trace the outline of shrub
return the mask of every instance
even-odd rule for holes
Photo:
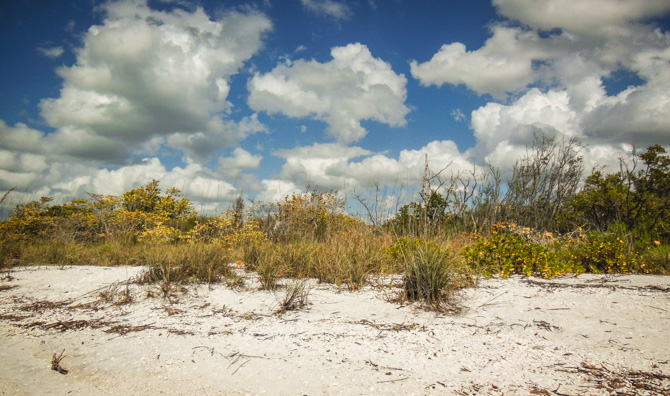
[[[573,264],[580,267],[587,272],[611,274],[616,273],[628,273],[639,269],[639,261],[634,253],[631,252],[624,240],[613,234],[595,231],[591,231],[579,237],[577,241],[572,243],[569,249],[570,253],[570,258]]]
[[[307,240],[324,241],[334,234],[357,224],[357,220],[344,213],[345,202],[338,196],[336,191],[323,192],[308,186],[308,192],[303,194],[294,194],[290,197],[286,197],[284,201],[269,209],[271,212],[266,222],[267,232],[276,241],[285,242],[296,240]]]
[[[300,309],[309,303],[308,299],[310,291],[308,280],[302,279],[297,279],[288,283],[284,294],[281,298],[277,298],[280,307],[275,311],[278,315],[284,313],[287,311]]]
[[[506,278],[513,274],[518,274],[528,276],[535,275],[550,277],[567,273],[579,273],[584,272],[581,268],[565,258],[560,254],[561,242],[544,239],[550,233],[533,233],[527,228],[520,228],[512,224],[504,224],[495,228],[494,233],[488,238],[478,238],[473,245],[465,247],[462,254],[466,261],[474,270],[487,276],[500,275]],[[533,242],[529,239],[537,240],[539,242]]]

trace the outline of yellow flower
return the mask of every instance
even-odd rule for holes
[[[660,245],[660,241],[656,241],[658,240],[654,241],[654,244],[658,245],[656,246]]]

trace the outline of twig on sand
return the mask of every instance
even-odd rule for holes
[[[397,382],[409,379],[409,377],[404,377],[402,378],[391,380],[377,381],[377,383],[388,383]]]
[[[508,293],[508,291],[506,291],[494,297],[493,297],[484,303],[475,308],[475,310],[483,307],[486,306],[490,305],[491,302],[496,299],[502,296],[503,295]]]
[[[66,369],[61,366],[60,363],[64,357],[64,353],[65,349],[63,349],[61,353],[57,356],[56,352],[55,354],[54,352],[51,364],[51,369],[58,372],[59,373],[64,375],[68,374],[69,370]]]
[[[232,372],[231,376],[235,374],[240,368],[250,361],[250,359],[247,360],[242,363]]]

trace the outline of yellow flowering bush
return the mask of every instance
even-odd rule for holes
[[[334,233],[351,228],[356,226],[358,222],[355,218],[348,216],[344,211],[345,202],[334,191],[322,192],[308,186],[308,193],[296,194],[285,198],[283,202],[276,205],[274,219],[269,233],[276,239],[282,240],[301,239],[308,238],[318,240],[324,240]]]
[[[217,217],[211,218],[204,222],[199,222],[186,234],[186,238],[193,243],[218,243],[230,247],[241,246],[252,242],[266,239],[265,234],[261,229],[256,219],[242,223],[238,221],[239,216],[235,213],[231,212],[227,212],[222,215]]]

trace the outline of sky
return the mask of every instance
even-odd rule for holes
[[[580,138],[586,168],[612,165],[634,145],[643,149],[655,143],[670,147],[670,3],[666,0],[265,0],[234,1],[208,0],[3,0],[0,9],[0,195],[12,188],[12,204],[51,195],[59,203],[91,193],[118,195],[158,178],[163,188],[178,187],[203,214],[225,210],[238,195],[253,202],[273,202],[309,186],[366,196],[380,190],[392,192],[385,198],[399,204],[398,188],[421,184],[426,155],[430,169],[464,173],[491,163],[506,175],[539,133],[561,139]]]

